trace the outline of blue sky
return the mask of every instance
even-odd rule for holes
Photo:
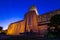
[[[23,20],[24,16],[24,14],[28,11],[31,6],[35,4],[37,8],[40,15],[45,13],[48,12],[55,10],[60,9],[60,0],[0,0],[0,26],[4,27],[3,28],[3,29],[7,29],[9,24],[20,20]]]

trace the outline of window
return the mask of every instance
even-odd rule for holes
[[[31,23],[31,17],[29,17],[28,20],[28,24],[30,27]]]

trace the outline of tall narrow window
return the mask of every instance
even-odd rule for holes
[[[28,20],[28,24],[30,27],[31,23],[31,17],[29,17]]]

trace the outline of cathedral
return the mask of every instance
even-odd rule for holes
[[[32,6],[24,16],[24,20],[23,20],[16,22],[12,23],[8,26],[7,33],[5,34],[10,35],[21,35],[21,33],[30,32],[31,31],[35,33],[40,33],[41,35],[45,34],[49,26],[48,25],[50,22],[50,18],[55,15],[58,14],[60,14],[60,10],[57,10],[50,12],[40,15],[38,13],[36,6]]]

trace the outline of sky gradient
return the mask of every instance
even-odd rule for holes
[[[25,19],[24,18],[24,14],[28,11],[31,6],[35,4],[38,10],[38,12],[40,15],[45,13],[48,12],[55,10],[60,9],[60,0],[0,0],[0,26],[2,26],[4,30],[7,29],[9,24],[17,21]]]

